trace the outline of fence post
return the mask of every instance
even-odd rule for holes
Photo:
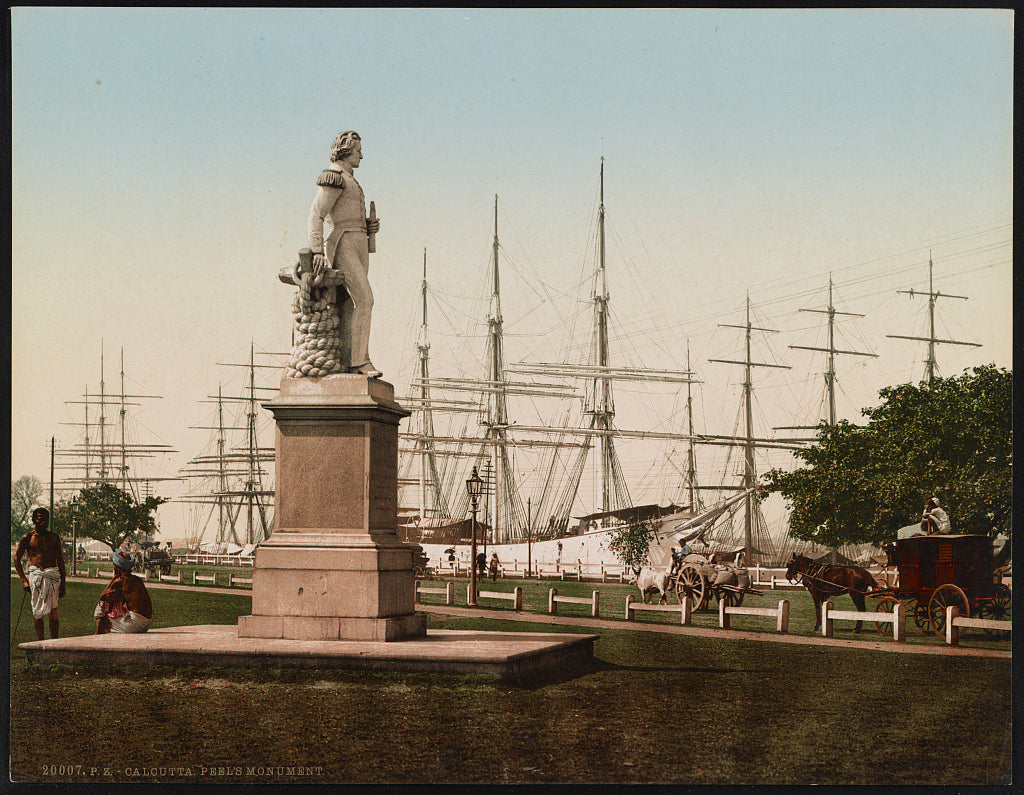
[[[682,625],[690,625],[692,616],[692,606],[689,598],[684,595],[681,604],[681,621]]]
[[[183,581],[183,573],[179,568],[178,577],[178,582],[180,585]]]
[[[417,580],[415,581],[414,596],[414,603],[418,604],[421,603],[421,598],[420,589],[421,581]]]
[[[467,606],[472,606],[473,602],[472,582],[467,584]]]
[[[784,634],[788,633],[789,610],[789,600],[780,600],[778,609],[779,611],[777,621],[777,632]]]
[[[454,605],[454,581],[449,581],[446,586],[446,605]]]
[[[523,592],[521,586],[516,586],[514,590],[514,610],[518,611],[522,611],[523,601]]]
[[[726,603],[726,599],[719,599],[719,622],[720,628],[729,629],[729,615],[727,611]]]
[[[600,595],[599,591],[592,591],[592,597],[593,601],[592,606],[592,617],[598,617],[599,613],[599,609]]]
[[[632,604],[635,600],[634,594],[628,594],[626,598],[625,607],[625,620],[627,621],[632,620],[633,616]]]
[[[557,589],[551,588],[549,591],[548,610],[549,614],[556,614],[557,610],[557,603],[555,597],[557,594]]]
[[[776,578],[773,574],[771,577],[771,590],[775,590],[776,588]]]
[[[831,608],[831,601],[825,601],[821,606],[821,623],[822,633],[824,637],[833,637],[833,620],[829,615]]]
[[[958,627],[955,626],[955,620],[959,614],[959,608],[955,605],[948,605],[946,609],[946,616],[945,641],[947,645],[954,646],[958,646]]]
[[[902,601],[895,606],[894,615],[893,637],[895,642],[906,642],[906,606]]]

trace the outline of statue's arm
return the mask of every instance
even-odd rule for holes
[[[318,186],[309,214],[307,228],[309,245],[314,254],[324,254],[324,222],[342,192],[341,188],[326,186]]]

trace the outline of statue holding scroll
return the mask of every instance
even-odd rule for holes
[[[291,273],[282,273],[281,279],[300,287],[293,308],[296,319],[297,335],[287,373],[293,377],[314,377],[347,371],[377,377],[381,375],[369,359],[368,348],[373,296],[368,277],[369,253],[374,251],[375,235],[379,228],[372,201],[367,218],[364,194],[353,173],[363,157],[360,136],[354,131],[346,131],[337,136],[332,147],[330,167],[321,172],[308,220],[309,250],[300,251],[300,260]]]

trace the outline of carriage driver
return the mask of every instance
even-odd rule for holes
[[[937,497],[932,497],[927,501],[922,517],[921,528],[927,535],[938,534],[949,534],[952,532],[951,523],[948,514],[939,505]]]

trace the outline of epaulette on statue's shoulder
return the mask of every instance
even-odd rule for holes
[[[317,180],[317,185],[321,187],[328,187],[340,189],[344,187],[343,178],[343,172],[331,169],[325,169],[319,176]]]

